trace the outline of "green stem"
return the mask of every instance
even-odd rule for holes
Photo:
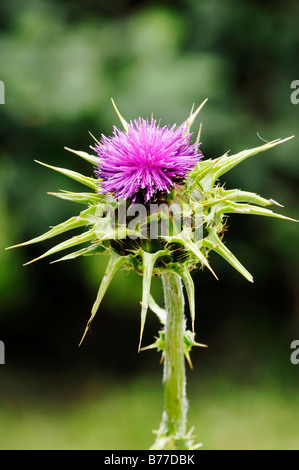
[[[184,299],[182,285],[180,276],[174,272],[167,272],[162,275],[163,286],[164,290],[166,314],[165,333],[164,366],[164,374],[163,378],[164,386],[164,408],[161,425],[157,433],[157,439],[152,449],[157,449],[182,450],[190,448],[188,440],[186,436],[187,414],[188,405],[186,395],[186,378],[185,374],[184,341],[185,326],[184,307]]]

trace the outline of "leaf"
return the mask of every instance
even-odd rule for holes
[[[263,151],[267,150],[287,141],[293,138],[295,136],[291,136],[284,139],[277,139],[273,141],[251,149],[247,149],[238,153],[234,155],[229,156],[225,155],[215,160],[215,163],[212,168],[199,183],[204,188],[211,188],[219,177],[224,174],[235,166],[240,163],[246,159]]]
[[[106,251],[106,247],[102,246],[101,242],[100,242],[79,250],[71,253],[57,260],[51,262],[51,264],[56,263],[62,261],[66,261],[82,256],[88,256],[98,254],[102,254]]]
[[[66,150],[73,153],[89,162],[95,166],[97,166],[99,163],[99,157],[94,156],[87,153],[83,151],[78,151],[71,149],[67,147],[64,147],[65,149]]]
[[[254,203],[258,204],[262,206],[270,205],[274,203],[273,200],[269,200],[250,192],[247,192],[239,190],[223,190],[219,195],[219,197],[213,197],[209,199],[201,201],[202,207],[210,207],[214,206],[223,202],[227,202],[229,205],[231,201],[234,202],[243,202]]]
[[[95,179],[82,175],[81,174],[74,171],[58,167],[55,167],[44,163],[37,160],[34,160],[38,163],[48,168],[52,169],[65,175],[91,188],[96,191],[98,190],[97,184]]]
[[[149,297],[149,307],[157,316],[162,324],[164,325],[166,321],[166,310],[161,307],[157,304],[151,294]]]
[[[195,294],[194,283],[191,275],[187,267],[183,266],[178,266],[177,271],[180,276],[182,279],[187,293],[189,304],[191,320],[192,328],[192,332],[194,333],[195,311]]]
[[[222,175],[238,164],[246,159],[259,153],[267,150],[281,144],[293,138],[295,136],[291,136],[284,139],[277,139],[271,142],[269,142],[261,146],[247,150],[245,150],[237,154],[230,156],[225,157],[218,163],[218,167],[215,173],[214,177],[214,181],[220,176]]]
[[[192,242],[189,235],[187,235],[182,232],[178,235],[180,236],[170,237],[162,237],[169,242],[174,243],[178,243],[184,246],[187,250],[191,251],[200,262],[210,270],[214,277],[218,280],[218,278],[213,270],[205,256],[202,254],[200,250],[196,244]]]
[[[141,311],[141,318],[140,337],[139,342],[138,351],[140,351],[141,344],[147,312],[149,304],[150,292],[151,283],[154,265],[158,257],[165,255],[165,250],[161,250],[155,253],[149,253],[142,250],[143,268],[143,281],[142,292]]]
[[[62,223],[54,227],[42,235],[20,244],[16,245],[6,248],[6,249],[10,249],[40,242],[46,240],[70,230],[84,226],[88,225],[91,221],[89,215],[94,212],[94,208],[90,208],[84,211],[78,216],[73,217]]]
[[[199,182],[201,185],[201,181],[204,177],[211,169],[216,163],[216,160],[209,159],[207,160],[199,161],[195,168],[192,172],[190,176],[190,177],[193,181],[192,180],[191,187],[194,189]]]
[[[96,238],[95,234],[94,229],[89,230],[89,231],[77,236],[72,237],[72,238],[57,245],[53,248],[49,250],[41,256],[30,261],[24,264],[24,266],[28,265],[39,260],[56,253],[65,249],[70,248],[79,244],[86,243],[84,242],[90,241]]]
[[[198,147],[200,143],[200,140],[202,128],[202,124],[201,122],[199,128],[195,143],[195,148],[197,152],[198,148]]]
[[[113,99],[111,98],[112,103],[117,115],[118,115],[119,118],[124,128],[125,132],[128,132],[128,128],[129,124],[126,121],[122,116],[118,110],[115,103]]]
[[[246,191],[238,190],[229,190],[224,192],[224,199],[226,198],[228,200],[236,202],[245,202],[255,204],[257,204],[261,206],[265,206],[273,204],[283,207],[283,206],[272,199],[267,199],[260,196],[254,193]]]
[[[212,232],[203,241],[203,246],[207,247],[207,248],[211,249],[217,253],[222,257],[230,264],[248,280],[253,283],[253,277],[231,252],[229,250],[222,242],[216,234]]]
[[[104,196],[94,193],[77,193],[66,191],[62,191],[57,193],[49,192],[47,194],[66,200],[73,202],[87,204],[97,204],[101,202]]]
[[[277,218],[297,222],[296,220],[288,217],[281,214],[275,213],[272,211],[263,207],[256,206],[247,204],[243,204],[230,202],[226,205],[224,205],[221,209],[217,210],[217,213],[225,213],[223,214],[233,213],[253,215],[265,216]]]
[[[97,312],[101,302],[114,276],[117,271],[126,261],[126,257],[121,256],[114,252],[113,252],[110,258],[104,275],[101,282],[98,292],[96,300],[92,308],[91,315],[89,319],[83,335],[79,345],[80,346],[85,338],[86,334],[90,327],[92,321]]]
[[[206,98],[202,103],[196,110],[195,112],[192,112],[193,110],[193,106],[191,112],[191,113],[189,117],[183,124],[183,125],[188,133],[190,132],[190,129],[196,117],[205,104],[208,100],[208,98]]]

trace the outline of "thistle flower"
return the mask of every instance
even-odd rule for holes
[[[56,261],[70,260],[82,256],[105,254],[109,256],[109,261],[104,275],[81,342],[85,336],[113,277],[118,269],[134,270],[142,276],[141,319],[139,350],[156,348],[161,351],[164,363],[165,410],[153,449],[194,449],[192,434],[186,432],[186,421],[187,405],[185,390],[184,354],[191,367],[190,351],[193,346],[206,346],[196,342],[194,330],[195,306],[194,284],[190,272],[199,267],[206,267],[217,277],[209,263],[209,254],[211,250],[218,254],[249,281],[253,283],[253,277],[223,242],[227,218],[232,213],[248,215],[260,215],[289,220],[294,220],[265,208],[279,203],[250,192],[237,189],[227,189],[219,183],[219,178],[247,158],[285,142],[294,136],[275,140],[230,156],[226,153],[214,159],[203,159],[199,148],[200,130],[194,144],[191,143],[190,128],[206,100],[198,107],[181,126],[162,126],[154,120],[138,119],[128,124],[113,104],[125,131],[114,128],[114,137],[104,137],[92,148],[97,155],[91,155],[85,152],[67,149],[92,164],[96,178],[86,176],[70,170],[42,164],[71,178],[88,187],[91,191],[78,193],[63,191],[51,194],[63,199],[87,205],[86,209],[38,237],[16,246],[22,246],[43,241],[73,229],[88,227],[86,231],[57,245],[26,265],[74,246],[85,244],[83,248],[66,255]],[[146,348],[140,348],[148,307],[160,318],[162,328],[155,342]],[[145,208],[142,216],[134,225],[123,220],[118,200],[125,200],[125,209],[130,208],[135,201],[143,201]],[[151,296],[151,280],[153,276],[161,276],[163,283],[166,309],[162,309]],[[192,331],[187,330],[184,313],[182,282],[186,289],[191,315]],[[168,231],[159,230],[157,238],[151,236],[151,224],[156,221],[162,229],[168,221]],[[179,222],[183,220],[183,226],[178,230],[173,212],[174,208],[179,210]],[[152,213],[152,202],[163,202]],[[185,223],[185,206],[187,206],[188,223]],[[111,208],[115,219],[112,224]]]
[[[98,168],[95,172],[101,180],[101,193],[112,193],[116,199],[131,199],[133,203],[139,194],[146,204],[158,193],[168,193],[175,183],[183,183],[187,174],[192,170],[202,155],[197,149],[198,145],[190,143],[192,135],[188,133],[183,125],[177,128],[174,126],[170,128],[168,126],[160,127],[160,123],[139,118],[127,126],[126,132],[121,131],[114,127],[114,135],[111,139],[103,136],[101,140],[94,148],[100,159]]]
[[[229,157],[227,153],[215,159],[202,160],[202,154],[198,150],[201,126],[195,144],[191,143],[190,127],[207,100],[200,105],[195,112],[191,111],[189,118],[179,126],[162,127],[153,120],[138,119],[128,124],[111,100],[125,132],[114,127],[114,138],[104,137],[93,148],[98,155],[91,155],[86,152],[66,149],[91,163],[98,178],[87,177],[71,170],[55,167],[38,162],[73,179],[90,188],[93,192],[77,193],[63,191],[50,194],[66,200],[86,204],[87,208],[78,215],[54,227],[43,235],[15,246],[22,246],[43,241],[70,230],[86,226],[88,230],[59,244],[28,264],[80,244],[88,245],[53,262],[63,261],[94,254],[108,254],[110,259],[88,322],[83,339],[114,274],[121,267],[129,270],[133,269],[143,276],[143,290],[141,304],[141,326],[139,348],[149,303],[151,279],[154,274],[158,276],[170,270],[179,272],[188,293],[193,330],[195,313],[193,282],[189,272],[199,266],[206,267],[217,277],[209,263],[208,256],[211,250],[215,251],[243,275],[248,281],[253,282],[252,276],[231,252],[223,242],[227,216],[231,213],[260,215],[292,220],[283,215],[275,213],[265,207],[272,204],[279,204],[250,192],[239,190],[227,190],[218,183],[219,177],[249,157],[287,141],[292,137],[274,140],[259,147],[243,151]],[[182,209],[185,203],[190,209],[191,219],[200,214],[202,236],[198,239],[193,235],[197,228],[196,224],[192,224],[177,233],[172,226],[166,234],[159,234],[159,240],[145,239],[139,223],[132,231],[126,226],[115,226],[109,231],[102,214],[106,213],[108,207],[118,211],[117,199],[124,198],[130,205],[142,193],[145,203],[162,194],[162,201],[169,205],[174,201]],[[150,215],[146,212],[144,224],[150,224],[153,218],[163,223],[166,211]]]

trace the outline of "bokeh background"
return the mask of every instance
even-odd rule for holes
[[[298,1],[179,0],[167,1],[26,0],[3,0],[0,5],[0,78],[5,84],[5,105],[0,106],[0,338],[6,346],[6,364],[0,367],[0,449],[148,449],[154,440],[151,430],[158,427],[163,406],[162,371],[159,355],[151,350],[137,354],[140,320],[141,276],[121,273],[114,278],[90,332],[80,349],[78,345],[107,262],[102,256],[54,264],[47,259],[26,267],[21,265],[52,247],[52,242],[6,251],[6,247],[36,236],[79,211],[80,206],[53,198],[46,191],[80,190],[80,185],[35,163],[34,159],[90,174],[90,165],[64,150],[64,146],[88,151],[92,141],[88,131],[98,137],[103,133],[111,135],[113,125],[118,123],[110,101],[111,96],[127,120],[153,115],[166,124],[181,123],[188,115],[192,105],[209,98],[197,122],[203,124],[201,150],[207,158],[219,156],[229,149],[234,152],[277,138],[297,134],[293,140],[245,162],[225,176],[226,187],[247,189],[276,200],[285,206],[281,212],[298,219],[299,188],[298,141],[299,107],[290,102],[291,82],[299,78]],[[194,370],[188,372],[189,419],[205,449],[299,449],[299,367],[290,363],[291,341],[299,339],[298,244],[298,224],[289,222],[243,215],[230,217],[226,243],[254,276],[255,282],[252,286],[220,258],[211,258],[218,282],[205,270],[194,274],[197,296],[196,338],[210,347],[192,352]],[[154,314],[149,313],[144,336],[144,345],[151,343],[159,327]],[[159,280],[154,281],[154,295],[163,303]]]

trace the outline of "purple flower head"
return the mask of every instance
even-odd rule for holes
[[[182,125],[177,128],[174,124],[170,129],[169,126],[160,127],[160,123],[139,118],[139,119],[129,123],[127,132],[120,131],[115,126],[113,136],[109,138],[103,135],[100,143],[93,148],[99,156],[99,163],[96,173],[101,180],[101,192],[114,194],[115,198],[126,200],[130,198],[135,201],[137,195],[142,197],[145,203],[149,202],[157,193],[168,193],[175,183],[183,183],[188,172],[192,170],[202,155],[197,149],[198,145],[191,144],[191,134],[186,131],[186,126]]]

